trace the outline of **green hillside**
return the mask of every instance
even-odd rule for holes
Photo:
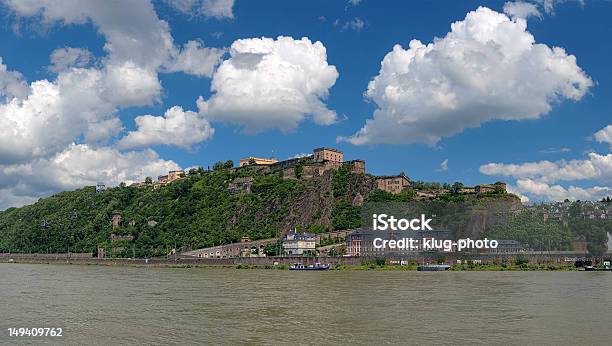
[[[243,236],[248,236],[252,239],[275,237],[290,227],[295,227],[316,232],[327,231],[335,227],[359,226],[358,209],[349,203],[353,189],[347,188],[337,194],[333,192],[347,185],[361,185],[358,181],[366,176],[356,176],[343,170],[343,174],[332,172],[314,180],[283,179],[277,174],[262,174],[248,169],[232,170],[220,168],[211,172],[193,172],[185,179],[157,189],[149,187],[137,188],[120,186],[97,194],[94,187],[87,187],[71,192],[63,192],[21,208],[12,208],[0,213],[0,252],[94,252],[100,244],[110,247],[110,233],[134,235],[134,242],[128,244],[114,243],[112,247],[126,246],[126,255],[132,255],[132,247],[138,256],[165,255],[169,249],[184,247],[196,248],[236,242]],[[241,177],[253,177],[251,192],[230,192],[229,182]],[[116,210],[122,212],[122,222],[120,227],[113,231],[111,223],[112,213]],[[348,222],[345,217],[354,217],[358,218]],[[154,221],[155,225],[149,225],[149,221]]]

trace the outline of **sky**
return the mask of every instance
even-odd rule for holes
[[[176,169],[213,166],[214,162],[251,156],[274,157],[280,160],[311,153],[313,148],[327,146],[343,150],[346,159],[365,159],[367,171],[380,176],[403,172],[413,180],[448,182],[462,181],[465,185],[503,181],[525,202],[569,200],[596,200],[612,195],[612,72],[611,67],[612,1],[416,1],[330,0],[293,1],[201,0],[106,2],[94,1],[0,0],[0,210],[35,202],[39,198],[101,182],[109,186],[140,181]]]

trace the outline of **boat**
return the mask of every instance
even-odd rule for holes
[[[306,265],[299,263],[294,263],[296,264],[292,264],[289,268],[289,270],[326,270],[330,269],[330,264],[325,264],[317,263],[313,265]]]
[[[419,265],[417,268],[418,271],[445,271],[450,269],[450,267],[449,265],[441,264],[425,264],[423,265]]]
[[[583,270],[586,271],[612,271],[612,268],[608,266],[601,267],[589,266],[585,266]]]

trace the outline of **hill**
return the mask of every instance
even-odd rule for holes
[[[116,249],[115,256],[160,256],[175,248],[198,248],[237,242],[243,235],[255,239],[278,237],[292,228],[317,233],[338,229],[356,228],[361,226],[360,206],[363,199],[375,201],[408,201],[415,198],[416,192],[408,189],[397,195],[378,190],[375,176],[355,173],[344,167],[307,179],[284,179],[279,172],[266,173],[250,168],[231,169],[220,165],[213,171],[193,170],[183,179],[158,188],[121,186],[96,193],[95,187],[86,187],[72,192],[63,192],[21,208],[12,208],[0,213],[0,252],[95,252],[99,245]],[[501,196],[485,195],[479,196],[445,196],[440,203],[452,203],[454,199],[472,198],[482,203],[493,198],[504,198],[511,207],[521,206],[515,195],[505,194]],[[121,223],[114,229],[111,222],[114,210],[121,213]],[[133,236],[133,241],[111,239],[112,234]]]

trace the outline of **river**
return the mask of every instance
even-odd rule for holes
[[[194,268],[146,268],[66,265],[0,264],[1,343],[140,344],[365,344],[369,345],[390,344],[610,344],[612,339],[612,272],[437,272],[359,271],[297,272],[274,270],[249,270]],[[8,327],[61,327],[64,336],[40,338],[8,336]]]

